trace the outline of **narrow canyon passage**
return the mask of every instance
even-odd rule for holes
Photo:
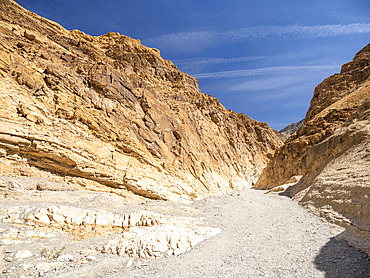
[[[143,277],[370,277],[370,262],[368,256],[343,241],[338,241],[333,237],[343,232],[337,227],[331,225],[308,212],[289,198],[252,189],[247,189],[231,196],[213,197],[185,207],[183,214],[204,217],[209,226],[223,229],[220,234],[198,245],[188,252],[179,256],[150,261],[147,266],[139,268],[122,268],[123,261],[115,257],[111,257],[93,267],[90,265],[88,270],[83,267],[76,272],[64,274],[58,277],[93,277]],[[159,203],[153,201],[145,205],[145,209],[167,212],[179,205],[163,202]]]

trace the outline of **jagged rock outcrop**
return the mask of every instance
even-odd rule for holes
[[[266,124],[255,121],[245,115],[226,110],[216,99],[200,92],[196,79],[180,71],[169,61],[162,59],[158,50],[141,45],[139,41],[117,33],[93,37],[76,30],[68,31],[57,24],[25,10],[13,1],[0,0],[0,173],[7,175],[19,175],[47,177],[89,189],[100,190],[104,187],[110,187],[115,193],[129,197],[132,193],[151,198],[175,201],[188,201],[192,198],[225,193],[231,190],[243,188],[256,182],[261,172],[275,151],[282,143],[271,128]]]
[[[294,134],[290,137],[280,149],[276,151],[274,157],[263,172],[256,185],[257,188],[271,188],[283,184],[293,176],[299,175],[303,175],[312,170],[312,165],[308,165],[306,161],[308,151],[311,147],[324,140],[333,134],[335,129],[340,127],[356,110],[362,104],[370,99],[369,89],[370,83],[370,69],[369,65],[370,57],[370,45],[366,45],[354,58],[353,61],[343,65],[340,74],[336,74],[326,79],[316,87],[310,107],[305,118],[304,125]]]
[[[370,253],[370,146],[370,101],[368,101],[357,109],[357,110],[345,123],[335,130],[334,134],[318,144],[308,151],[307,159],[310,164],[315,165],[315,168],[304,176],[297,185],[293,186],[290,190],[290,194],[305,207],[311,211],[335,223],[346,227],[345,239],[354,245],[360,247],[368,253]]]
[[[280,130],[279,133],[280,137],[285,141],[287,139],[299,129],[303,126],[304,122],[304,119],[302,119],[302,120],[296,123],[293,123]]]
[[[317,86],[303,126],[285,142],[284,146],[277,150],[274,157],[265,169],[256,185],[257,188],[270,189],[288,182],[292,176],[304,176],[301,180],[287,189],[287,193],[313,212],[347,228],[346,239],[370,253],[370,204],[369,200],[370,186],[370,160],[369,155],[370,145],[370,43],[357,54],[352,61],[342,66],[341,73],[330,77]]]

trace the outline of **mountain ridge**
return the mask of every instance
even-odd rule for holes
[[[3,93],[0,100],[2,107],[0,116],[1,126],[2,172],[7,175],[21,172],[25,175],[44,175],[65,181],[72,186],[84,189],[109,190],[128,197],[134,194],[150,198],[186,202],[194,198],[221,194],[253,185],[273,153],[282,143],[272,129],[265,123],[260,123],[242,114],[226,110],[218,100],[200,92],[196,79],[180,71],[170,61],[162,59],[158,50],[141,45],[140,41],[113,32],[97,37],[90,36],[78,30],[67,31],[58,24],[25,10],[13,1],[1,0],[0,27],[2,38],[0,53],[0,73],[3,78],[0,85]],[[16,164],[11,159],[12,155],[16,157]]]

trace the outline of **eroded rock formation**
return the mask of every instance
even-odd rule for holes
[[[270,189],[286,183],[294,176],[304,176],[301,180],[288,188],[287,192],[304,206],[308,208],[315,213],[347,228],[347,239],[370,253],[370,204],[369,200],[370,186],[370,144],[370,43],[357,54],[352,61],[342,66],[341,73],[330,77],[317,86],[303,125],[299,130],[286,141],[284,146],[277,150],[274,157],[265,169],[256,185],[257,188]]]
[[[279,134],[284,141],[287,139],[299,129],[303,126],[304,120],[303,118],[302,120],[296,123],[293,123],[287,126],[279,131]]]
[[[128,197],[134,193],[148,198],[176,201],[188,201],[193,198],[224,193],[234,189],[240,189],[255,183],[276,148],[281,146],[281,141],[267,124],[255,121],[245,115],[226,110],[216,99],[200,92],[196,79],[180,71],[169,61],[162,59],[158,50],[142,46],[139,41],[117,33],[93,37],[76,30],[68,31],[57,24],[25,10],[11,0],[0,0],[0,173],[7,175],[19,175],[45,177],[96,190],[108,187],[118,194]]]

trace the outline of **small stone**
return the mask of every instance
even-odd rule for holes
[[[42,271],[47,271],[51,269],[52,268],[62,265],[62,263],[60,262],[52,262],[50,263],[39,263],[36,265],[36,269]]]
[[[130,259],[127,264],[126,267],[127,268],[131,267],[133,264],[134,260],[132,259]]]
[[[4,261],[8,262],[12,262],[14,260],[12,258],[8,257],[4,259],[6,260]]]
[[[21,260],[25,258],[31,257],[33,255],[31,251],[29,250],[20,250],[20,252],[19,250],[15,256],[16,259]]]
[[[24,271],[25,271],[34,267],[34,265],[29,263],[27,264],[23,264],[22,267]]]
[[[177,249],[173,250],[174,256],[177,256],[183,253],[180,249],[176,248]]]
[[[90,255],[86,257],[87,262],[88,261],[91,261],[96,260],[96,257],[92,255]]]
[[[60,261],[67,261],[71,262],[74,261],[74,256],[72,255],[62,255],[60,256],[59,256],[57,260]]]

